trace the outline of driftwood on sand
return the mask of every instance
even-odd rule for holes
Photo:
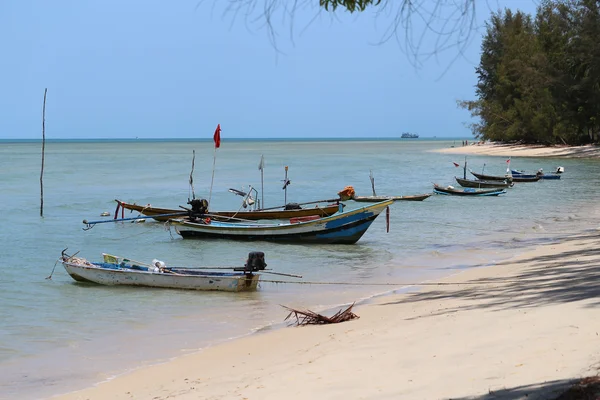
[[[290,312],[284,320],[286,321],[293,316],[297,319],[289,324],[299,326],[299,325],[320,324],[330,324],[343,322],[359,318],[359,316],[353,313],[352,310],[354,303],[352,303],[348,308],[339,311],[331,317],[329,317],[313,312],[309,310],[303,311],[284,306],[283,307],[290,311]]]

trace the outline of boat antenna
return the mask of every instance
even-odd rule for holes
[[[369,176],[371,183],[373,196],[377,196],[376,195],[374,183],[374,178],[372,172],[372,170],[370,170],[370,174]]]
[[[220,135],[221,129],[220,124],[218,124],[213,136],[214,144],[215,144],[213,158],[213,164],[212,173],[211,184],[209,193],[208,206],[210,207],[211,198],[214,179],[215,166],[216,162],[216,152],[217,150],[220,146]]]
[[[282,189],[284,190],[284,202],[287,206],[287,186],[292,183],[291,182],[288,178],[288,166],[285,166],[285,174],[284,181],[283,179],[284,184]]]
[[[192,165],[189,180],[189,184],[191,189],[192,195],[192,199],[195,199],[195,196],[193,182],[193,176],[195,161],[195,150],[193,150],[193,154]],[[188,195],[188,204],[190,200],[189,197],[189,193]]]
[[[261,204],[258,208],[264,208],[264,155],[261,155],[261,158],[259,163],[258,168],[261,173]]]

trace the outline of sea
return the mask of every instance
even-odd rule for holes
[[[0,298],[0,399],[39,399],[82,389],[143,366],[159,363],[229,340],[276,329],[296,329],[283,322],[288,313],[281,305],[327,313],[354,302],[364,304],[376,297],[418,289],[418,284],[505,260],[535,246],[598,227],[600,216],[596,203],[600,193],[600,160],[512,157],[510,166],[535,173],[541,167],[548,174],[561,165],[565,170],[561,180],[518,183],[501,196],[469,198],[435,195],[421,202],[397,202],[390,206],[389,233],[383,213],[355,245],[318,245],[183,239],[173,229],[153,220],[114,222],[115,199],[166,208],[180,208],[192,197],[209,199],[211,210],[243,210],[242,198],[229,190],[256,191],[263,207],[334,199],[345,186],[353,186],[357,195],[410,195],[432,192],[433,183],[457,186],[454,177],[463,175],[464,156],[438,153],[434,150],[463,145],[461,139],[269,139],[240,140],[223,138],[217,150],[211,140],[50,140],[45,143],[43,174],[41,140],[0,141],[0,202],[2,206]],[[105,252],[144,262],[158,259],[170,266],[243,266],[249,252],[262,251],[272,272],[302,275],[298,278],[265,274],[257,292],[233,293],[104,286],[76,283],[57,261],[63,249],[94,262]],[[505,157],[468,156],[468,168],[491,174],[504,174],[508,163]],[[86,231],[82,220],[101,222]],[[366,205],[348,201],[345,210]],[[135,218],[139,214],[126,212],[125,218]],[[263,156],[264,170],[258,170]],[[283,190],[286,177],[291,183]]]

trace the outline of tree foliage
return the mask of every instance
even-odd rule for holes
[[[477,101],[459,101],[459,106],[469,110],[476,121],[470,126],[476,137],[483,140],[549,144],[579,144],[597,141],[600,128],[600,11],[597,0],[545,0],[540,5],[535,16],[509,10],[493,13],[486,25],[486,33],[482,42],[480,63],[476,70],[478,81],[476,88]]]
[[[368,5],[372,5],[377,6],[381,4],[381,0],[320,0],[320,6],[329,11],[335,11],[340,6],[348,11],[352,13],[356,11],[364,11]]]

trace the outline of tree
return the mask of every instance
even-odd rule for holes
[[[289,26],[289,35],[293,42],[297,27],[305,29],[324,13],[334,21],[340,20],[344,13],[363,14],[370,10],[374,11],[375,18],[385,18],[387,26],[378,44],[390,41],[396,41],[414,66],[418,67],[427,59],[447,50],[456,50],[456,57],[460,57],[462,51],[470,42],[476,29],[476,0],[458,0],[454,1],[442,0],[287,0],[230,0],[226,2],[222,0],[212,0],[213,8],[218,10],[223,3],[227,4],[222,10],[223,16],[231,18],[232,22],[241,17],[250,28],[265,29],[272,44],[278,50],[279,31],[274,27],[274,21],[282,21]],[[432,49],[424,48],[424,38],[427,34],[436,37]],[[313,10],[314,12],[307,22],[299,21],[300,11]],[[200,4],[207,0],[199,0]]]

